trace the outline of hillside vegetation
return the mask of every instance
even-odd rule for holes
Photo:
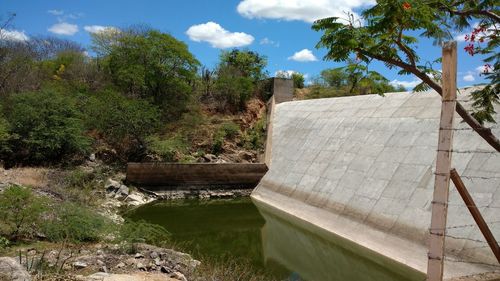
[[[34,37],[27,41],[0,40],[0,158],[6,167],[26,165],[55,165],[78,164],[93,154],[107,163],[120,165],[130,161],[154,160],[179,162],[222,161],[247,162],[257,161],[263,143],[265,107],[263,100],[267,97],[257,82],[265,78],[266,58],[252,51],[240,50],[222,51],[220,61],[214,69],[203,68],[184,43],[169,35],[150,28],[133,27],[124,29],[110,29],[94,34],[91,50],[87,51],[75,42],[49,37]]]

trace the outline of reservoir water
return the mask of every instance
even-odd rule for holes
[[[257,270],[263,270],[280,280],[335,281],[363,280],[384,281],[402,281],[425,280],[425,276],[420,273],[351,244],[338,237],[305,227],[299,222],[295,223],[292,218],[284,219],[282,215],[265,206],[256,207],[249,198],[242,199],[202,201],[198,200],[157,201],[130,211],[127,216],[135,220],[142,220],[161,225],[171,232],[173,241],[195,257],[210,257],[216,259],[230,258],[244,260]]]

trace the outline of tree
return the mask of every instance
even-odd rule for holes
[[[48,89],[40,92],[17,94],[11,97],[6,103],[10,106],[4,108],[6,118],[10,125],[10,137],[8,143],[11,153],[2,157],[10,163],[35,164],[57,162],[78,154],[86,153],[90,146],[89,140],[84,134],[84,125],[81,113],[77,110],[76,100],[70,96],[52,89]]]
[[[328,18],[316,21],[313,25],[313,29],[324,32],[317,47],[324,47],[329,50],[324,59],[338,61],[347,61],[355,54],[356,59],[365,63],[369,63],[373,60],[383,61],[388,68],[396,67],[401,69],[399,73],[405,75],[413,74],[423,81],[415,90],[424,90],[429,87],[442,94],[442,89],[439,83],[439,72],[434,69],[433,65],[440,62],[439,58],[434,61],[422,61],[415,51],[419,39],[411,35],[418,31],[422,31],[421,36],[434,39],[436,44],[452,39],[454,34],[472,26],[474,21],[478,21],[481,28],[478,32],[483,32],[483,42],[487,42],[485,47],[468,46],[469,53],[474,54],[479,53],[488,56],[486,61],[491,62],[495,65],[493,73],[488,76],[491,82],[488,86],[472,95],[474,102],[474,111],[470,113],[458,102],[456,109],[457,113],[481,136],[498,151],[500,151],[500,142],[492,133],[490,129],[484,127],[481,122],[494,121],[492,115],[494,111],[493,104],[499,103],[499,80],[500,56],[496,50],[500,41],[496,27],[500,22],[498,6],[494,0],[477,0],[471,1],[451,0],[402,1],[378,0],[376,5],[362,13],[362,18],[367,24],[363,25],[350,14],[346,24],[337,17]]]
[[[240,76],[251,78],[255,82],[265,78],[267,75],[264,71],[264,69],[267,64],[267,59],[257,53],[252,51],[234,49],[228,52],[224,51],[221,53],[220,60],[221,62],[219,67],[222,68],[226,66],[229,66],[233,68],[233,71],[238,71]]]
[[[133,34],[127,34],[118,38],[118,43],[109,46],[110,50],[106,63],[113,81],[121,90],[131,96],[150,100],[163,109],[163,116],[167,119],[174,119],[179,117],[184,110],[192,92],[190,83],[194,81],[199,63],[189,51],[186,45],[173,37],[155,30],[151,30],[145,33]]]

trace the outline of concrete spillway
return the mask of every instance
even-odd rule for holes
[[[377,254],[369,259],[382,265],[389,260],[406,266],[416,272],[427,272],[427,242],[429,230],[441,101],[437,93],[431,91],[419,93],[390,93],[384,97],[373,95],[289,102],[275,105],[272,122],[272,143],[270,169],[252,194],[253,201],[263,210],[270,210],[286,221],[294,220],[304,227],[315,231],[328,233],[351,244]],[[454,142],[453,166],[459,172],[495,236],[500,239],[500,153],[496,153],[486,142],[468,127],[457,115]],[[451,182],[447,233],[446,244],[445,279],[500,269],[462,200]],[[458,99],[464,106],[470,105],[469,96],[471,89],[461,90]],[[493,126],[494,135],[500,136],[500,126]],[[498,113],[495,120],[500,120]]]

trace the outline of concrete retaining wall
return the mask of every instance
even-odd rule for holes
[[[251,188],[255,187],[267,170],[267,166],[263,163],[252,163],[248,164],[236,163],[231,164],[211,163],[188,164],[164,163],[153,162],[149,163],[128,163],[127,168],[127,176],[126,180],[131,183],[143,186],[149,186],[148,189],[157,190],[163,190],[174,189],[178,186],[206,187],[209,186],[242,188]]]
[[[373,95],[289,102],[276,105],[273,125],[272,144],[272,162],[270,169],[251,196],[256,202],[276,208],[299,219],[331,232],[419,271],[426,272],[428,228],[430,221],[440,110],[440,95],[431,91],[419,93],[391,93],[384,97]],[[500,222],[500,153],[495,153],[486,142],[468,127],[457,114],[456,126],[461,129],[455,132],[454,151],[476,151],[476,153],[453,153],[453,164],[463,179],[486,220],[490,222]],[[496,260],[485,243],[481,235],[459,195],[451,183],[448,226],[472,225],[448,229],[447,243],[447,253],[453,259],[495,264]],[[491,270],[488,266],[466,264],[448,260],[445,276],[450,277]],[[458,100],[466,106],[470,105],[469,90],[462,90]],[[490,225],[495,237],[500,238],[500,223],[494,223]],[[496,125],[493,129],[495,135],[500,136],[500,127]]]

